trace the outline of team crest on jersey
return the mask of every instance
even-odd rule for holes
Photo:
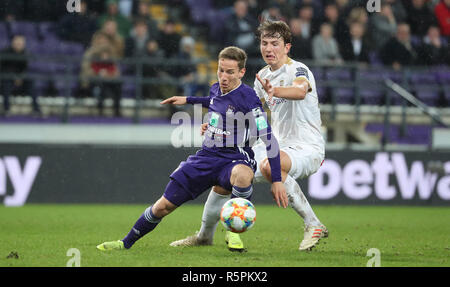
[[[215,99],[211,98],[210,103],[210,105],[213,105],[213,100]]]
[[[279,84],[279,86],[284,86],[284,80],[282,79]]]
[[[235,110],[235,107],[234,107],[230,105],[229,105],[226,112],[227,115],[233,115]]]

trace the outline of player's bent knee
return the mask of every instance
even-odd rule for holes
[[[251,168],[245,165],[241,164],[237,165],[232,169],[230,181],[232,185],[234,185],[244,187],[249,186],[252,182],[254,174]]]

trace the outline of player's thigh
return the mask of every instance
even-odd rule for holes
[[[289,170],[288,174],[295,179],[300,179],[305,178],[315,173],[320,167],[324,159],[324,156],[313,148],[297,146],[293,146],[295,147],[282,148],[282,152],[284,152],[289,158],[291,162],[291,166]]]
[[[227,195],[231,194],[231,190],[228,190],[218,185],[214,185],[216,186],[213,186],[213,192],[214,192],[221,195]]]

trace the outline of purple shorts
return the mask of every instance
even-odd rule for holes
[[[164,197],[174,204],[178,206],[189,200],[193,200],[205,191],[213,186],[218,185],[231,192],[232,188],[230,181],[231,172],[234,166],[238,164],[243,164],[249,166],[255,173],[256,167],[256,161],[250,158],[250,161],[247,154],[237,152],[231,158],[229,154],[225,157],[201,149],[194,155],[189,156],[186,161],[181,162],[179,166],[170,176],[172,180],[165,189]],[[172,182],[173,180],[176,184]]]

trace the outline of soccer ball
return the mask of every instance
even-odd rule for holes
[[[254,205],[250,201],[243,198],[232,198],[226,202],[223,206],[220,214],[220,218],[223,225],[227,230],[237,233],[242,233],[249,229],[254,225],[256,218],[256,211]]]

